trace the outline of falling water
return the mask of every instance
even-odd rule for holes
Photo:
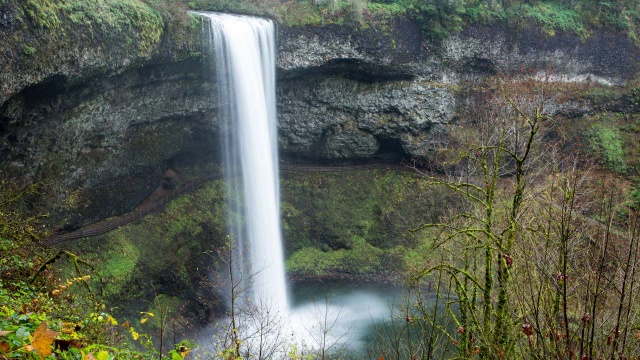
[[[275,48],[273,23],[267,19],[223,14],[201,13],[205,26],[205,33],[215,60],[221,119],[223,123],[224,162],[228,182],[232,188],[231,193],[239,193],[243,199],[240,206],[244,221],[232,228],[238,255],[237,261],[250,261],[243,266],[237,267],[248,273],[239,274],[245,279],[251,278],[249,297],[252,301],[268,304],[271,309],[284,314],[288,307],[280,222],[278,166],[275,95]]]

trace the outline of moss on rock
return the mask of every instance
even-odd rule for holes
[[[185,9],[176,9],[172,12],[159,6],[153,7],[140,0],[9,0],[0,6],[4,19],[0,27],[0,36],[5,40],[0,45],[0,66],[2,77],[0,83],[0,104],[23,89],[56,76],[63,76],[67,81],[67,86],[79,83],[95,75],[119,72],[142,63],[180,60],[191,54],[199,54],[200,44],[200,29],[194,26]]]
[[[138,311],[147,311],[148,304],[157,296],[162,295],[172,298],[172,308],[180,308],[189,309],[182,316],[194,319],[206,320],[207,304],[201,302],[198,298],[204,294],[199,281],[207,278],[210,259],[207,252],[212,245],[224,240],[225,224],[227,214],[222,181],[215,181],[202,188],[174,200],[164,210],[147,216],[139,221],[122,227],[117,230],[100,237],[80,240],[73,245],[73,250],[92,263],[99,269],[105,283],[105,294],[108,306],[115,308],[115,313],[122,317],[135,318]],[[180,304],[173,304],[176,298],[180,299]]]
[[[334,173],[292,173],[285,175],[281,182],[283,226],[288,257],[287,268],[292,274],[304,276],[323,276],[337,273],[362,274],[373,274],[401,268],[404,249],[413,248],[424,241],[419,234],[409,231],[424,223],[437,221],[447,207],[441,204],[454,204],[460,199],[432,188],[425,188],[421,178],[409,172],[372,170]]]

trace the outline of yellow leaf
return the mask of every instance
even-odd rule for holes
[[[143,324],[147,322],[148,320],[148,318],[144,318],[140,320],[141,324]]]
[[[111,316],[107,316],[106,321],[112,325],[115,326],[119,325],[118,324],[117,320]]]
[[[109,356],[109,353],[106,351],[102,350],[100,351],[99,351],[96,357],[97,357],[97,360],[108,360]]]
[[[47,330],[47,322],[42,322],[38,328],[34,331],[33,338],[31,345],[26,346],[28,351],[37,351],[39,356],[41,360],[48,356],[48,355],[52,354],[51,346],[55,338],[58,334],[58,332],[51,330]]]

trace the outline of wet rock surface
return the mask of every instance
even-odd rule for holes
[[[115,46],[111,37],[84,39],[70,35],[57,39],[44,29],[21,29],[16,26],[15,9],[0,7],[0,32],[16,35],[23,42],[5,44],[0,63],[4,67],[0,105],[0,167],[3,177],[30,183],[46,180],[49,185],[47,202],[55,224],[71,228],[132,209],[162,182],[162,175],[167,168],[200,166],[216,162],[219,124],[216,117],[215,79],[210,78],[209,63],[197,55],[199,39],[195,34],[181,46],[171,34],[163,33],[159,43],[129,54],[122,44]],[[431,150],[447,143],[447,129],[465,108],[458,91],[468,80],[504,72],[526,76],[552,75],[558,81],[587,81],[617,85],[635,77],[639,69],[640,52],[623,33],[601,31],[584,40],[573,34],[547,35],[535,29],[514,29],[498,26],[471,26],[435,45],[424,40],[418,23],[398,18],[383,29],[359,29],[350,26],[278,27],[278,82],[279,142],[283,156],[326,162],[384,157],[429,158]],[[590,111],[588,104],[557,104],[558,112],[584,114]],[[66,46],[54,47],[55,41],[66,41]],[[27,45],[32,44],[35,50],[32,54]]]
[[[409,156],[420,155],[412,145],[410,139],[439,126],[449,123],[455,112],[455,100],[449,87],[434,83],[411,81],[391,81],[380,83],[364,82],[343,77],[316,77],[312,79],[298,79],[294,81],[282,81],[278,93],[279,123],[281,147],[285,150],[312,158],[344,159],[349,158],[366,158],[376,156],[380,149],[380,141],[392,139],[401,142],[405,155]]]
[[[216,147],[216,104],[212,82],[203,81],[199,62],[193,61],[144,67],[62,90],[58,82],[43,83],[27,89],[0,106],[0,153],[2,157],[2,170],[6,175],[28,183],[46,180],[50,197],[47,201],[56,222],[72,227],[131,210],[160,184],[164,170],[184,154],[201,157],[211,162],[212,149]]]

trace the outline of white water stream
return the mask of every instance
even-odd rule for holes
[[[245,284],[250,290],[244,300],[249,300],[269,307],[271,311],[284,315],[288,308],[287,292],[280,221],[276,110],[275,101],[275,51],[274,26],[270,20],[252,17],[209,13],[200,13],[205,19],[210,48],[214,51],[218,90],[223,126],[224,160],[229,183],[232,188],[232,193],[239,194],[242,199],[239,210],[244,219],[231,228],[237,248],[237,261],[249,261],[238,266],[243,272],[238,275],[251,280]]]

